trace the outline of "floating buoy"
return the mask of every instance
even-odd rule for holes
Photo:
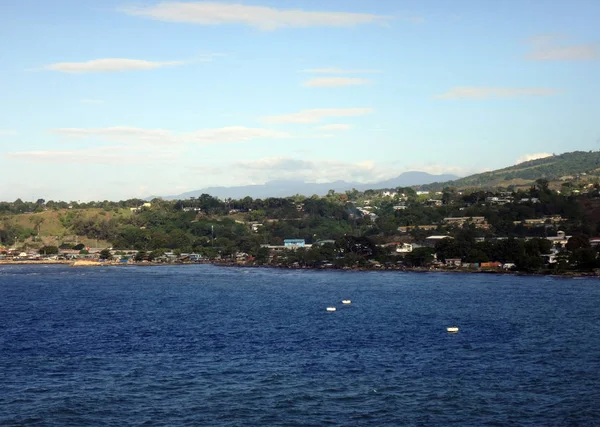
[[[332,312],[336,311],[336,307],[328,307],[327,306],[326,311],[331,312]]]
[[[448,327],[447,330],[448,333],[458,333],[459,329],[458,327],[454,326],[450,327]]]
[[[351,300],[342,300],[342,304],[351,304]]]

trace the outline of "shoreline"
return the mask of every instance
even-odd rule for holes
[[[405,267],[399,268],[373,268],[363,267],[347,268],[325,267],[295,267],[275,265],[260,265],[244,264],[233,262],[217,262],[219,261],[199,262],[160,263],[144,262],[132,262],[124,263],[111,261],[103,262],[91,260],[79,260],[75,261],[67,260],[0,260],[0,266],[5,265],[62,265],[74,267],[141,267],[199,265],[211,265],[220,267],[241,268],[260,268],[286,270],[303,270],[326,271],[357,272],[390,272],[415,273],[483,274],[524,276],[549,277],[581,277],[600,278],[600,274],[593,272],[578,272],[574,271],[560,272],[530,272],[484,269],[432,268],[409,268]]]

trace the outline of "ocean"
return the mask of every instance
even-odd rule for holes
[[[0,426],[325,426],[448,426],[521,425],[544,426],[600,426],[600,280],[477,274],[315,271],[217,267],[205,265],[146,267],[120,267],[14,266],[0,266]],[[449,326],[459,326],[458,334],[446,333]],[[328,305],[337,307],[336,312],[326,312]],[[341,304],[342,299],[351,299],[350,305]]]

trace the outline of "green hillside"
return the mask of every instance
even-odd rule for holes
[[[576,151],[521,163],[520,164],[497,170],[473,175],[452,181],[431,184],[421,187],[425,189],[434,190],[450,186],[458,188],[468,188],[475,187],[486,188],[507,187],[511,185],[517,187],[529,185],[538,179],[543,178],[549,181],[569,181],[584,173],[589,178],[600,176],[600,151],[585,152],[581,151]]]

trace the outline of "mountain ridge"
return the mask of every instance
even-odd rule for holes
[[[223,199],[227,198],[238,199],[246,197],[258,198],[277,197],[286,197],[298,194],[306,196],[326,194],[330,190],[342,192],[354,189],[361,191],[369,189],[376,189],[403,187],[408,187],[427,184],[442,180],[451,180],[459,177],[452,174],[442,174],[436,175],[418,171],[409,171],[387,180],[371,183],[348,182],[341,180],[324,183],[311,183],[299,180],[274,180],[261,184],[228,187],[222,186],[214,186],[190,191],[175,195],[164,196],[163,199],[168,200],[186,199],[192,197],[198,197],[202,194],[206,194]],[[146,198],[151,200],[154,196]]]

